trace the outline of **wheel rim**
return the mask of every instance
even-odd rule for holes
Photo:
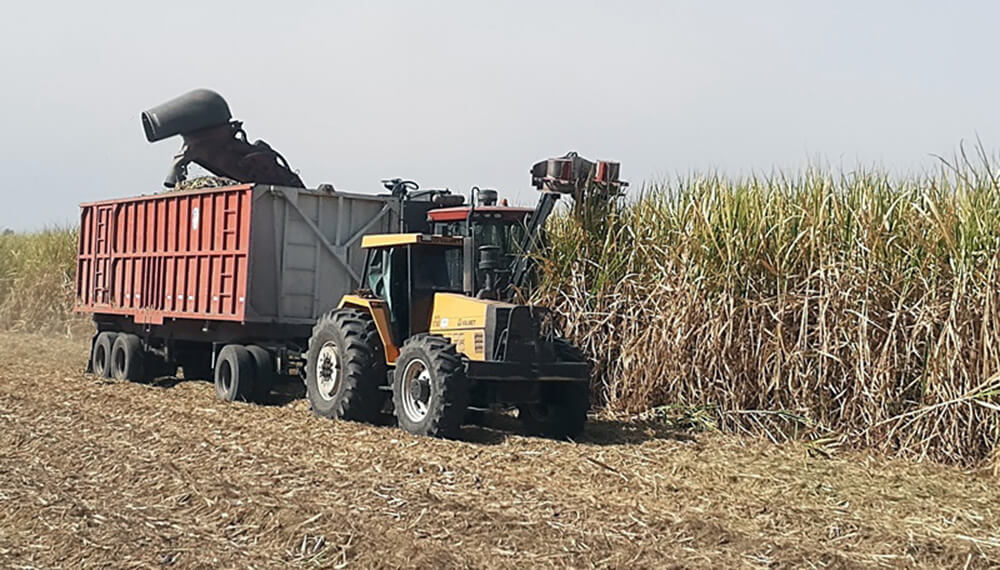
[[[231,392],[233,384],[233,379],[232,368],[229,363],[230,362],[223,361],[220,365],[219,377],[222,389],[227,394]]]
[[[327,341],[321,348],[319,352],[315,368],[315,376],[317,380],[317,387],[320,397],[324,400],[328,401],[332,400],[339,389],[341,381],[341,368],[340,361],[336,344],[331,341]]]
[[[402,409],[408,419],[414,422],[420,422],[427,416],[431,397],[431,376],[427,366],[421,359],[414,359],[407,364],[403,372],[401,391]]]

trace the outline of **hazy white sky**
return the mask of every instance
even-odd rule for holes
[[[80,201],[157,191],[180,139],[146,144],[139,121],[140,111],[198,86],[219,90],[253,139],[262,138],[281,151],[310,187],[325,181],[358,192],[380,192],[379,178],[402,176],[464,192],[472,185],[491,186],[522,203],[534,203],[527,170],[533,162],[573,149],[588,157],[619,160],[632,183],[711,167],[734,173],[798,166],[818,156],[834,164],[879,163],[894,169],[919,169],[933,164],[929,153],[949,154],[962,141],[980,136],[990,150],[1000,145],[1000,73],[995,55],[1000,2],[739,0],[723,1],[426,1],[228,2],[184,1],[5,2],[0,27],[0,174],[4,190],[0,227],[27,229],[75,221]]]

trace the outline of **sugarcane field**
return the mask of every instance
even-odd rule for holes
[[[101,0],[94,5],[15,6],[0,27],[0,70],[12,85],[0,99],[5,202],[0,218],[0,568],[1000,568],[1000,132],[993,106],[1000,79],[985,73],[997,7],[983,4],[753,3],[429,3],[176,3],[165,10]]]

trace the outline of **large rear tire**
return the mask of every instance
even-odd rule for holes
[[[571,439],[583,432],[590,404],[589,397],[589,382],[553,382],[542,385],[541,402],[519,406],[519,417],[525,429],[529,434],[556,439]],[[557,362],[587,362],[585,355],[576,347],[564,340],[558,338],[554,343]]]
[[[104,331],[98,335],[93,347],[91,361],[93,373],[97,376],[104,379],[112,378],[111,356],[117,333],[108,331]]]
[[[226,345],[219,353],[215,367],[214,382],[216,396],[225,401],[236,401],[253,402],[256,394],[255,362],[250,352],[244,347],[240,345]]]
[[[266,402],[270,395],[271,389],[275,381],[274,361],[270,352],[261,346],[253,345],[247,345],[246,348],[250,353],[255,363],[255,390],[254,401],[259,402]]]
[[[448,438],[456,437],[465,418],[469,402],[469,387],[461,357],[452,343],[442,337],[419,333],[406,341],[397,360],[393,381],[393,403],[399,426],[412,434]]]
[[[305,380],[307,395],[314,413],[321,417],[374,423],[379,420],[389,394],[382,388],[386,385],[387,373],[383,347],[373,320],[367,312],[355,309],[337,309],[320,318],[314,327],[306,357]]]
[[[138,382],[143,382],[148,380],[145,368],[145,351],[141,340],[137,335],[121,333],[115,338],[111,353],[111,374],[114,379]]]

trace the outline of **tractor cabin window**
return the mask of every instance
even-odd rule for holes
[[[421,291],[450,292],[463,292],[463,252],[461,247],[450,247],[435,245],[414,245],[412,251],[413,289]]]

